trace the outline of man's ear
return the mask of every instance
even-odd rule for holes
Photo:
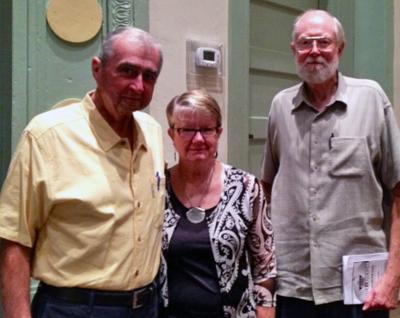
[[[291,42],[290,46],[293,54],[295,57],[296,54],[295,43],[293,42]]]
[[[168,131],[168,134],[173,141],[173,139],[174,129],[170,127],[170,129],[169,127],[167,133]]]
[[[93,57],[91,65],[92,69],[92,74],[95,80],[97,80],[102,67],[102,63],[99,57],[95,56],[97,57]]]
[[[343,53],[345,46],[345,42],[344,42],[339,46],[338,50],[338,54],[340,58],[341,57]]]

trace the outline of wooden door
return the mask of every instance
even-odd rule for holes
[[[250,21],[249,78],[249,134],[248,169],[256,175],[260,175],[260,170],[266,131],[266,117],[273,97],[278,91],[296,84],[299,80],[297,76],[293,57],[290,47],[292,29],[295,17],[305,10],[318,7],[318,0],[250,0]]]

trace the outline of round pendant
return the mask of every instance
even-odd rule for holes
[[[205,209],[203,209],[200,207],[192,207],[194,208],[190,208],[186,213],[186,216],[187,218],[190,222],[195,224],[200,223],[205,219]]]

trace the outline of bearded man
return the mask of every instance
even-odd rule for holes
[[[308,10],[295,20],[291,46],[302,83],[282,91],[273,99],[268,120],[267,135],[262,172],[262,180],[272,213],[272,221],[276,235],[276,247],[278,271],[277,284],[277,318],[320,318],[389,317],[388,310],[396,307],[398,301],[400,276],[400,136],[391,104],[381,87],[374,81],[343,76],[337,69],[346,44],[343,29],[337,18],[322,10]],[[390,250],[386,271],[361,305],[344,305],[342,282],[342,255],[384,252]],[[386,194],[393,195],[392,213],[384,213],[382,206]],[[388,217],[392,220],[389,239],[383,225]]]

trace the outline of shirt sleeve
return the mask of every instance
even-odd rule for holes
[[[273,306],[274,304],[273,298],[274,290],[268,290],[260,284],[276,276],[276,263],[274,237],[271,221],[271,217],[262,188],[258,180],[254,179],[254,183],[251,194],[251,204],[250,206],[253,210],[253,222],[249,232],[248,248],[250,252],[250,258],[253,278],[255,286],[254,294],[255,293],[256,304],[262,306]]]
[[[381,138],[381,150],[380,171],[380,175],[383,183],[388,190],[392,190],[399,181],[400,183],[400,133],[397,124],[393,109],[394,108],[390,105],[385,108],[384,120],[384,124],[382,133]]]
[[[262,164],[261,169],[261,179],[267,183],[272,184],[276,174],[278,170],[279,164],[278,156],[276,154],[276,150],[274,146],[274,140],[275,136],[273,127],[274,121],[274,117],[273,113],[275,102],[275,98],[273,102],[272,102],[270,114],[268,115],[266,127],[266,139],[265,144]]]
[[[34,245],[37,233],[44,222],[45,222],[48,208],[45,199],[47,190],[46,181],[45,156],[42,149],[35,138],[29,131],[24,131],[17,147],[9,168],[7,176],[4,182],[0,196],[0,237],[9,240],[17,242],[25,246],[30,247]]]

